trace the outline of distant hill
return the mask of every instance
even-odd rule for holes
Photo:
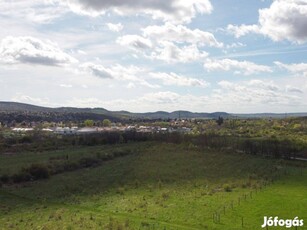
[[[42,107],[28,104],[15,102],[0,102],[0,111],[8,111],[12,112],[13,111],[17,111],[40,112],[45,111],[43,112],[52,111],[52,108]]]
[[[232,114],[224,112],[204,113],[196,113],[188,111],[180,111],[168,112],[162,111],[143,113],[134,113],[126,111],[110,111],[103,108],[83,108],[67,107],[51,108],[22,103],[12,102],[0,102],[0,121],[18,121],[16,122],[25,121],[83,121],[87,119],[97,120],[110,119],[111,121],[130,120],[146,120],[169,119],[174,119],[178,118],[185,119],[190,119],[194,118],[203,119],[215,119],[220,116],[224,118],[273,118],[298,117],[307,116],[307,113],[294,113],[284,114],[270,113],[248,114]]]
[[[257,113],[253,114],[231,114],[235,117],[242,118],[280,118],[297,117],[307,117],[307,113]]]
[[[187,111],[178,111],[170,112],[170,113],[162,111],[157,111],[159,112],[145,113],[137,113],[133,115],[140,118],[157,119],[169,119],[167,118],[174,119],[179,118],[186,119],[199,118],[208,119],[217,118],[220,116],[225,117],[223,118],[231,117],[231,114],[225,113],[225,112],[205,113],[195,113]]]
[[[71,108],[69,107],[53,108],[37,106],[28,104],[12,102],[0,102],[0,122],[9,122],[9,123],[14,121],[19,122],[33,122],[31,121],[37,122],[41,121],[56,122],[67,121],[82,122],[87,119],[95,120],[96,121],[105,119],[109,119],[115,122],[121,120],[117,117],[109,114],[99,113],[93,113],[92,109],[86,108]]]
[[[124,120],[130,119],[131,120],[143,120],[170,119],[174,119],[178,118],[185,119],[199,118],[208,119],[217,118],[221,116],[225,118],[232,116],[229,114],[224,112],[206,113],[195,113],[188,111],[178,111],[170,112],[161,111],[146,113],[133,113],[126,111],[110,111],[103,108],[84,108],[66,107],[52,108],[32,105],[23,103],[11,102],[0,102],[0,120],[12,120],[14,117],[14,120],[19,121],[24,119],[37,121],[41,120],[54,121],[59,121],[61,120],[66,121],[70,119],[73,120],[91,119],[96,120],[101,120],[107,118],[113,121]]]

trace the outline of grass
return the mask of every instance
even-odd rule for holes
[[[111,145],[98,146],[82,147],[70,147],[60,150],[56,150],[41,152],[28,152],[5,154],[0,154],[0,175],[6,174],[11,175],[17,172],[22,168],[28,167],[32,164],[36,164],[37,163],[42,164],[46,164],[54,162],[59,163],[66,161],[66,156],[70,162],[76,162],[84,157],[94,157],[100,154],[104,154],[112,152],[114,149],[119,150],[131,149],[135,152],[135,144],[134,147],[130,148],[131,144],[126,144],[124,145],[113,146]]]
[[[69,159],[77,159],[81,156],[94,155],[98,152],[114,151],[124,148],[130,148],[136,153],[105,162],[98,167],[87,168],[55,175],[49,179],[22,184],[7,186],[0,189],[0,229],[242,229],[240,218],[244,217],[244,229],[260,229],[264,215],[279,216],[285,218],[292,218],[296,216],[307,219],[306,212],[307,170],[290,166],[284,161],[260,158],[256,156],[209,150],[190,149],[181,145],[149,143],[92,147],[77,149],[68,149],[61,152],[44,152],[40,154],[27,153],[11,156],[19,163],[13,166],[12,172],[32,161],[36,162],[47,161],[51,156],[69,154]],[[6,160],[13,162],[8,156],[1,156],[0,167],[8,167]],[[219,215],[220,221],[213,221],[213,215]],[[26,156],[30,157],[25,163]]]

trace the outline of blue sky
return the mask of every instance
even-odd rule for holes
[[[0,33],[0,100],[21,102],[53,107],[65,106],[84,107],[101,107],[111,110],[126,110],[134,112],[188,110],[198,112],[226,111],[235,113],[278,112],[307,112],[307,0],[252,0],[248,1],[230,0],[211,1],[207,0],[147,0],[129,0],[125,1],[103,0],[69,0],[21,1],[0,0],[0,24],[2,29]]]

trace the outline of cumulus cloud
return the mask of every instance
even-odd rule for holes
[[[286,87],[286,91],[292,93],[299,93],[300,94],[304,93],[302,90],[296,87],[295,87],[288,85]]]
[[[166,73],[159,72],[157,73],[152,73],[150,74],[152,78],[162,80],[162,82],[166,85],[188,86],[197,87],[206,87],[210,84],[205,81],[200,79],[186,77],[181,75],[176,74],[172,72],[170,74]]]
[[[175,63],[177,62],[186,63],[203,60],[204,58],[208,56],[207,52],[200,51],[196,45],[192,45],[180,47],[176,46],[174,43],[165,41],[160,43],[160,45],[155,48],[149,56],[150,58],[165,61],[168,63]]]
[[[276,92],[281,90],[281,88],[275,84],[274,85],[273,81],[265,81],[254,79],[255,80],[251,80],[246,84],[249,86],[250,86],[263,89],[266,90],[272,91]]]
[[[290,72],[295,74],[302,75],[307,77],[307,63],[284,64],[285,63],[278,62],[274,62],[277,66],[283,69],[285,69]]]
[[[150,80],[160,80],[163,85],[181,86],[194,87],[208,87],[210,84],[203,80],[195,78],[191,78],[171,72],[172,73],[155,72],[151,72],[145,69],[140,68],[135,66],[129,66],[115,65],[108,67],[106,67],[100,64],[89,63],[85,63],[80,66],[81,70],[94,76],[106,79],[111,79],[129,82],[126,88],[133,88],[138,84],[152,88],[160,88],[159,85],[152,84],[147,81]]]
[[[120,23],[114,24],[112,23],[108,23],[106,24],[109,29],[110,30],[114,32],[121,32],[119,31],[123,30],[124,26]]]
[[[275,0],[269,8],[260,9],[259,14],[258,25],[243,25],[239,26],[229,25],[228,30],[233,33],[238,37],[245,35],[252,32],[255,33],[259,33],[269,37],[274,41],[278,41],[287,40],[298,43],[303,43],[307,41],[307,0]]]
[[[108,79],[112,79],[114,78],[114,74],[113,74],[112,70],[107,68],[102,65],[98,65],[93,63],[85,63],[80,66],[83,70],[87,71],[91,74],[98,77]]]
[[[288,1],[280,0],[275,0],[269,8],[259,10],[259,21],[261,28],[261,32],[266,35],[270,37],[273,41],[280,41],[286,39],[291,41],[295,41],[299,43],[304,43],[307,39],[307,0],[286,0]]]
[[[159,86],[148,83],[147,81],[143,79],[142,75],[146,74],[146,70],[135,66],[130,66],[126,67],[121,65],[113,65],[109,67],[106,67],[100,64],[96,64],[88,62],[81,65],[80,64],[80,68],[83,72],[91,74],[91,75],[105,79],[112,79],[122,81],[127,81],[130,83],[137,83],[144,86],[152,88],[159,88]]]
[[[188,43],[195,44],[199,46],[207,46],[222,47],[223,43],[218,42],[212,33],[211,33],[197,29],[192,30],[182,25],[174,25],[170,23],[167,23],[161,26],[154,25],[156,26],[149,26],[143,29],[143,32],[144,36],[154,40],[160,40],[173,42],[180,43]]]
[[[3,0],[5,1],[0,1],[0,8],[1,10],[0,15],[9,18],[13,18],[19,21],[26,21],[32,23],[46,24],[51,22],[55,19],[65,14],[68,10],[58,4],[50,4],[52,0],[45,1],[37,0],[26,1],[22,0],[14,0],[13,2],[8,0]]]
[[[162,60],[171,63],[178,63],[176,62],[186,63],[196,61],[200,61],[207,57],[209,53],[199,50],[204,46],[218,47],[219,48],[223,47],[223,43],[217,41],[213,34],[198,29],[192,30],[182,25],[175,25],[168,22],[161,26],[149,26],[143,29],[143,36],[135,35],[128,35],[117,38],[117,41],[120,45],[128,47],[136,51],[140,52],[146,57],[153,59]]]
[[[1,40],[0,47],[0,61],[9,64],[26,63],[31,64],[35,64],[56,66],[65,65],[78,62],[77,60],[71,56],[60,49],[57,44],[53,43],[50,41],[42,41],[36,38],[32,37],[13,37],[9,36]]]
[[[227,30],[231,33],[235,35],[236,38],[238,38],[242,36],[244,36],[250,33],[260,33],[260,29],[258,25],[246,25],[244,24],[239,26],[230,24],[230,25],[227,26]]]
[[[83,14],[93,16],[98,16],[104,14],[108,11],[112,11],[121,14],[125,14],[134,15],[137,13],[142,14],[146,14],[151,16],[155,19],[161,19],[165,21],[182,22],[189,22],[195,17],[197,13],[204,14],[208,14],[212,12],[213,8],[209,0],[171,0],[167,1],[163,0],[149,0],[145,1],[141,0],[127,0],[123,1],[119,0],[103,0],[99,1],[95,0],[65,0],[64,3],[68,5],[72,11],[79,14]]]
[[[144,50],[148,49],[152,47],[152,44],[150,40],[137,35],[126,35],[121,37],[120,36],[117,40],[117,44],[118,43],[123,46],[126,46],[133,49],[137,51]]]
[[[271,67],[264,65],[260,65],[252,62],[246,61],[240,61],[232,59],[223,59],[219,60],[207,59],[206,60],[204,64],[204,67],[208,72],[213,71],[232,71],[236,74],[250,75],[264,72],[268,73],[272,72],[272,71]]]

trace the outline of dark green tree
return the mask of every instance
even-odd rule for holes
[[[223,117],[219,116],[217,120],[216,121],[219,126],[221,126],[222,125],[224,121]]]

